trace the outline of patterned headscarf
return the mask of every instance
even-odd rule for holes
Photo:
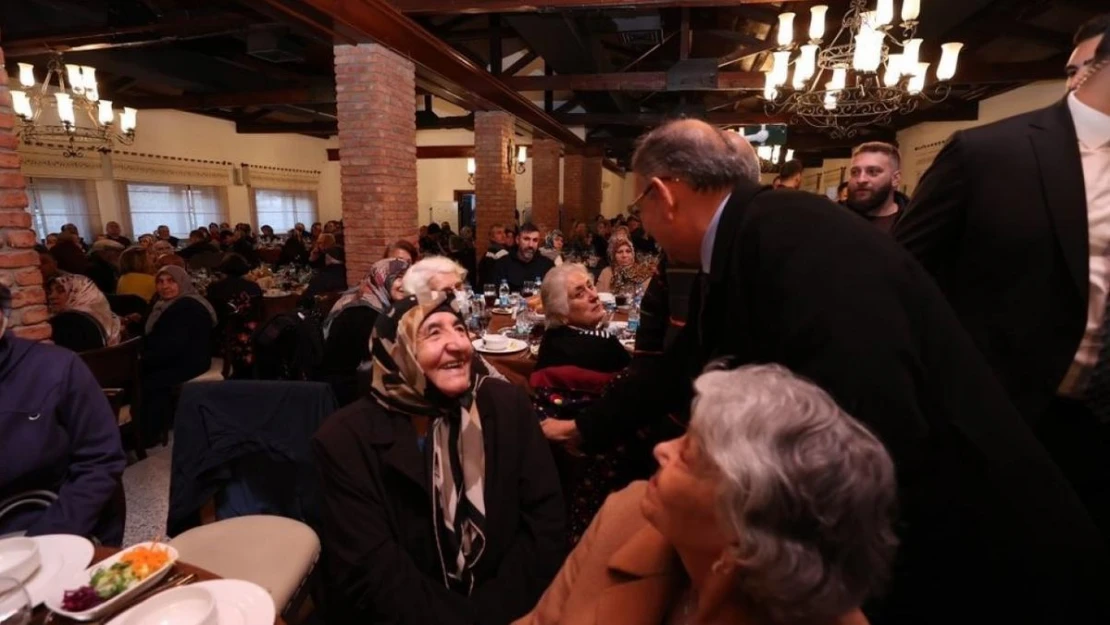
[[[563,238],[565,243],[565,238],[561,231],[557,229],[553,229],[547,234],[545,238],[545,242],[543,247],[549,249],[555,249],[555,242],[556,238]]]
[[[372,380],[371,395],[384,408],[410,415],[430,417],[429,430],[435,522],[445,586],[462,590],[469,595],[474,585],[473,571],[484,551],[485,504],[484,499],[485,455],[482,423],[474,397],[484,378],[472,360],[472,383],[469,391],[460,397],[450,398],[442,394],[429,381],[417,361],[416,354],[419,329],[428,317],[438,312],[448,312],[461,318],[459,303],[452,292],[431,292],[427,298],[418,301],[415,295],[398,302],[378,318],[371,339]]]
[[[633,291],[645,283],[652,277],[654,269],[650,264],[637,262],[635,258],[635,248],[630,239],[624,236],[615,234],[611,237],[608,248],[608,255],[613,275],[611,283],[611,292],[616,293]],[[621,267],[616,264],[616,252],[623,246],[629,247],[633,252],[634,259],[632,265],[625,267]]]
[[[409,267],[409,263],[403,259],[390,258],[377,261],[360,283],[339,298],[328,313],[322,327],[325,338],[329,335],[331,325],[340,314],[348,308],[355,306],[368,306],[380,313],[392,305],[391,286],[394,281],[402,277]]]
[[[67,302],[64,307],[53,312],[77,311],[88,315],[97,321],[104,337],[106,346],[117,345],[120,340],[120,319],[111,310],[108,300],[92,280],[85,276],[74,274],[61,274],[51,282],[61,287],[67,293]]]
[[[211,316],[212,326],[216,325],[218,319],[215,311],[207,299],[199,294],[186,270],[175,265],[168,265],[157,271],[156,278],[163,274],[169,274],[179,286],[179,295],[175,298],[168,300],[160,299],[155,303],[145,325],[145,329],[147,333],[151,332],[160,316],[173,304],[186,298],[194,299],[202,304]]]

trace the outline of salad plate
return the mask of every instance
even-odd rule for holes
[[[229,579],[208,581],[191,584],[187,587],[205,589],[212,597],[216,606],[216,625],[273,625],[276,615],[272,597],[262,587],[250,582]],[[110,620],[106,625],[130,625],[132,614],[141,603]]]
[[[172,568],[178,557],[176,549],[164,543],[149,542],[138,544],[122,551],[71,577],[67,583],[55,588],[45,599],[46,606],[55,613],[77,621],[89,621],[97,619],[125,599],[143,591],[155,584]]]
[[[94,554],[94,547],[91,542],[81,536],[60,534],[32,537],[39,549],[40,559],[39,567],[24,583],[24,587],[30,597],[32,606],[36,607],[44,602],[45,598],[56,592],[60,594],[64,585],[76,574],[84,570],[92,559]]]

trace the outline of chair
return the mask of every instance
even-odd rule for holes
[[[295,294],[284,295],[286,296],[274,297],[263,297],[260,306],[260,314],[259,319],[263,323],[271,319],[279,314],[296,310],[300,296]]]
[[[139,459],[146,458],[145,449],[141,438],[140,413],[139,407],[141,398],[141,372],[140,365],[142,338],[137,337],[116,345],[79,353],[82,359],[89,368],[106,395],[121,428],[128,426],[132,434],[132,441]]]
[[[225,520],[193,528],[172,539],[169,544],[178,550],[181,559],[225,578],[250,581],[264,588],[270,593],[279,614],[288,606],[294,606],[293,601],[312,572],[320,554],[320,542],[315,532],[307,525],[298,521],[274,515],[250,515]]]

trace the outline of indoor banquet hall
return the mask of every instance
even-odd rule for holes
[[[1110,3],[1094,0],[20,0],[0,9],[0,625],[877,625],[1110,623]]]

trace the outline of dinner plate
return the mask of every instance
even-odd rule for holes
[[[216,604],[218,625],[273,625],[276,616],[272,598],[266,590],[252,582],[226,579],[228,580],[215,580],[196,583],[189,586],[203,588],[211,594]],[[110,621],[106,625],[124,625],[131,608]]]
[[[485,341],[481,338],[472,340],[472,344],[475,350],[484,354],[499,355],[515,353],[523,350],[528,347],[528,342],[521,340],[507,337],[507,343],[505,349],[496,350],[485,347]]]
[[[289,296],[291,293],[287,291],[267,291],[263,294],[265,298],[279,298]]]
[[[38,570],[25,582],[24,587],[31,599],[32,605],[37,607],[49,596],[64,589],[64,585],[87,566],[94,556],[94,547],[91,542],[80,536],[59,534],[33,537],[38,545],[41,561]]]
[[[135,596],[156,584],[168,573],[179,557],[176,549],[164,543],[158,543],[158,547],[166,550],[168,559],[161,567],[141,580],[133,583],[122,592],[89,609],[81,611],[68,611],[62,607],[66,590],[73,590],[90,584],[91,578],[96,571],[110,567],[121,560],[123,556],[134,549],[152,547],[154,543],[146,542],[131,546],[83,570],[61,579],[62,583],[60,588],[56,587],[45,596],[45,604],[51,611],[76,621],[91,621],[110,611],[116,606],[127,602],[127,598]]]
[[[501,315],[511,315],[513,311],[511,308],[503,307],[495,307],[491,309],[491,313]]]

